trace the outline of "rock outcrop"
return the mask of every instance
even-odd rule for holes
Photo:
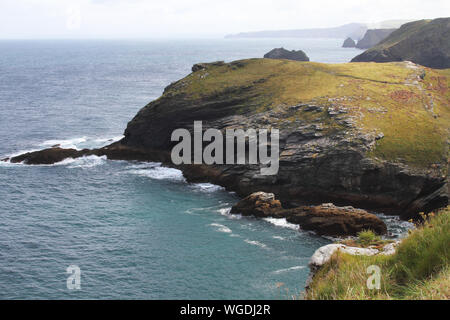
[[[356,47],[360,49],[367,49],[373,47],[389,36],[392,32],[396,30],[397,29],[368,29],[365,34],[364,37],[357,42]]]
[[[338,207],[331,204],[324,204],[317,206],[300,206],[295,208],[285,209],[282,208],[280,201],[276,200],[273,193],[257,192],[244,198],[232,207],[231,213],[238,213],[247,216],[254,216],[262,218],[285,218],[288,222],[299,225],[304,230],[313,231],[320,235],[335,236],[356,236],[360,231],[367,230],[371,230],[378,234],[385,234],[387,230],[385,223],[378,217],[365,211],[351,207]]]
[[[415,217],[418,212],[431,210],[448,204],[448,124],[450,120],[447,73],[406,63],[374,64],[343,64],[335,65],[267,59],[250,59],[226,63],[203,64],[194,68],[195,72],[167,87],[161,97],[145,106],[128,124],[122,140],[107,147],[95,150],[67,151],[59,148],[18,156],[9,161],[33,164],[56,162],[65,157],[77,157],[91,154],[105,155],[110,159],[157,161],[172,167],[170,153],[176,142],[170,140],[174,129],[185,128],[192,134],[194,121],[202,121],[204,131],[212,127],[224,132],[228,129],[279,129],[279,171],[274,175],[261,175],[261,164],[185,164],[179,166],[188,181],[209,182],[223,186],[243,197],[258,191],[272,192],[287,208],[330,203],[401,215],[405,219]],[[307,225],[307,221],[299,221],[305,209],[298,213],[298,222]]]
[[[356,43],[352,38],[348,37],[344,42],[342,46],[344,48],[352,48],[356,47]]]
[[[284,59],[298,61],[309,61],[309,57],[301,50],[296,51],[294,50],[290,51],[283,48],[275,48],[264,55],[264,58],[275,59]]]
[[[367,62],[371,61],[376,62],[409,61],[432,68],[450,68],[450,18],[440,18],[432,20],[422,20],[409,23],[403,25],[398,29],[377,45],[354,58],[351,62]]]
[[[325,264],[329,262],[332,256],[337,252],[344,253],[352,255],[356,255],[371,256],[380,254],[381,255],[392,255],[396,252],[396,248],[400,243],[400,241],[396,241],[385,245],[383,248],[379,249],[371,247],[365,248],[347,246],[342,244],[331,244],[323,246],[316,250],[313,255],[310,259],[309,263],[310,273],[305,286],[307,291],[315,275]]]

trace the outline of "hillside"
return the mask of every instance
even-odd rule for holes
[[[421,20],[405,24],[377,45],[354,58],[351,62],[381,62],[404,61],[411,61],[418,64],[432,68],[450,68],[450,18],[440,18],[432,20]]]
[[[440,212],[429,217],[423,225],[410,233],[408,237],[403,240],[398,247],[395,254],[391,256],[382,255],[366,256],[358,256],[337,252],[331,258],[314,276],[306,293],[305,299],[360,299],[364,300],[371,299],[439,299],[446,300],[450,299],[450,254],[448,247],[450,240],[450,206]],[[374,265],[380,267],[380,288],[369,289],[366,284],[368,277],[367,268]]]

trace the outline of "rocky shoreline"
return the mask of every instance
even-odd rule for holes
[[[63,149],[56,147],[20,155],[7,160],[14,163],[39,164],[52,164],[66,159],[93,155],[104,156],[112,160],[131,160],[160,162],[164,165],[181,169],[188,182],[210,182],[235,192],[242,198],[259,191],[273,193],[280,201],[293,222],[297,218],[299,225],[313,224],[300,216],[314,216],[316,209],[304,209],[327,203],[333,203],[339,207],[349,206],[397,215],[404,219],[415,218],[420,211],[427,212],[448,204],[448,144],[444,143],[446,135],[446,114],[442,112],[438,118],[435,112],[448,101],[442,88],[419,83],[433,78],[436,71],[427,68],[425,79],[415,75],[426,71],[421,68],[411,68],[409,64],[390,64],[380,67],[380,71],[389,70],[388,74],[375,80],[356,76],[365,68],[377,70],[378,65],[348,64],[341,66],[271,59],[252,59],[232,62],[204,63],[195,65],[191,74],[167,87],[161,97],[144,107],[128,124],[123,139],[103,148],[88,150]],[[212,164],[185,164],[176,166],[171,162],[170,153],[173,146],[171,135],[175,129],[184,128],[193,133],[193,121],[203,120],[203,129],[215,128],[221,131],[231,128],[247,129],[276,127],[280,129],[280,168],[276,175],[260,175],[260,165]],[[421,122],[414,122],[415,131],[429,139],[416,145],[391,145],[410,138],[410,134],[399,136],[396,127],[393,132],[390,123],[397,127],[405,120],[397,113],[403,108],[408,116],[413,108],[421,118]],[[423,106],[422,100],[402,100],[403,87],[418,96],[432,95],[434,108],[431,112]],[[353,90],[362,90],[366,86],[370,89],[370,95],[355,96]],[[400,152],[407,160],[391,159],[389,152]],[[395,81],[393,94],[385,94],[388,81]],[[407,74],[403,82],[392,78],[390,73]],[[393,104],[397,107],[394,111],[380,106]],[[320,86],[326,80],[334,85]],[[416,79],[417,85],[411,85],[412,76]],[[387,150],[378,153],[381,144]],[[439,81],[445,81],[442,75]]]

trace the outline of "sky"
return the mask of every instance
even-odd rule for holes
[[[269,0],[95,0],[0,0],[0,39],[90,38],[142,38],[221,37],[227,34],[249,31],[293,29],[320,27],[333,27],[352,22],[371,23],[394,19],[416,20],[450,16],[450,0],[444,0]]]

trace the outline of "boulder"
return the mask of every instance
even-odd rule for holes
[[[294,50],[290,51],[283,48],[275,48],[264,55],[264,58],[275,59],[285,59],[299,61],[309,61],[309,57],[301,50],[296,51]]]
[[[267,217],[273,216],[276,212],[282,208],[279,200],[275,200],[275,195],[272,193],[259,192],[255,192],[246,197],[233,206],[230,212],[233,213],[239,213],[246,216]]]
[[[371,230],[378,234],[383,234],[387,233],[387,228],[384,222],[375,215],[361,209],[356,209],[350,206],[343,207],[339,207],[332,204],[324,204],[316,206],[303,206],[287,210],[286,214],[288,222],[301,225],[301,229],[315,231],[318,235],[339,236],[356,236],[360,231],[367,230]]]

